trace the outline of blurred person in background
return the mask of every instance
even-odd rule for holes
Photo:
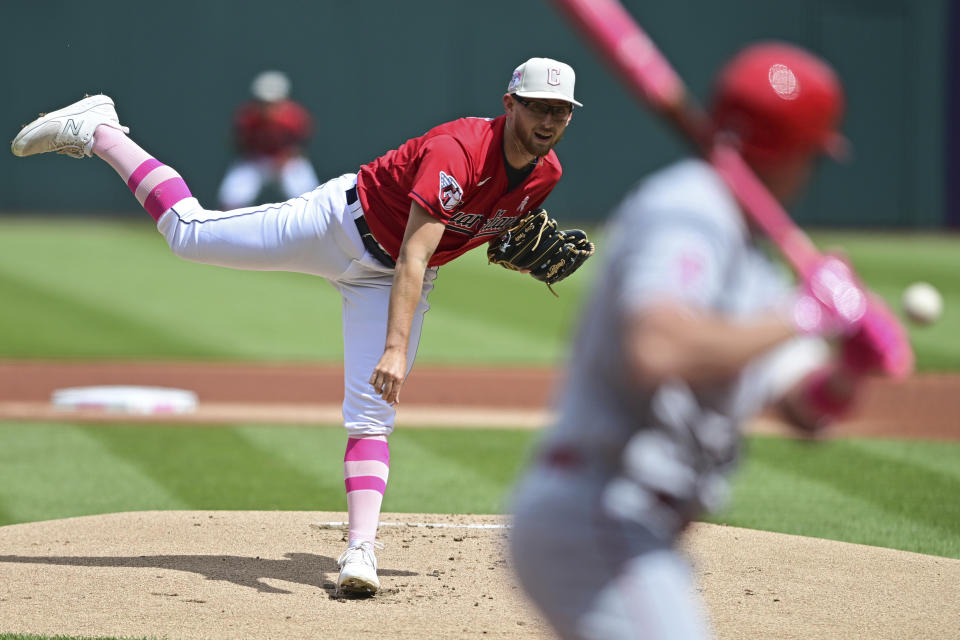
[[[619,205],[606,232],[604,266],[584,308],[565,379],[558,392],[558,419],[539,444],[533,463],[519,483],[513,498],[512,560],[522,585],[562,639],[694,639],[711,637],[686,561],[676,550],[676,541],[690,521],[724,503],[728,475],[739,459],[742,424],[764,408],[772,408],[802,433],[813,435],[848,410],[875,363],[860,337],[846,337],[833,311],[792,281],[773,259],[720,176],[705,160],[690,158],[664,168],[643,180]],[[841,154],[845,143],[838,131],[844,106],[844,92],[831,66],[803,49],[781,43],[758,43],[743,50],[726,64],[715,81],[711,115],[719,133],[732,137],[748,164],[779,202],[790,203],[802,192],[821,156]],[[836,259],[823,265],[826,272],[846,266]]]
[[[251,83],[251,92],[254,98],[240,105],[233,116],[232,134],[237,158],[228,169],[218,189],[218,199],[222,209],[229,210],[250,206],[256,202],[264,187],[274,184],[287,199],[312,191],[319,183],[317,175],[304,150],[313,130],[313,120],[305,108],[289,98],[291,84],[288,76],[280,71],[271,70],[259,73]]]

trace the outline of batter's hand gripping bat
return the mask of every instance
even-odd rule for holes
[[[822,282],[821,267],[835,258],[825,257],[795,223],[732,146],[715,137],[708,117],[689,94],[683,81],[648,36],[617,0],[553,0],[553,2],[589,40],[619,75],[636,97],[669,121],[707,158],[726,183],[747,215],[773,242],[805,283]],[[913,353],[902,327],[877,296],[870,294],[849,270],[850,280],[845,282],[832,279],[837,288],[825,294],[840,304],[861,308],[854,323],[859,339],[873,349],[880,369],[885,374],[898,379],[910,374],[913,367]]]

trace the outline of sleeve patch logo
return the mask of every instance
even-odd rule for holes
[[[454,177],[440,170],[439,175],[439,200],[442,207],[446,211],[452,211],[456,209],[462,201],[463,193],[462,189]]]

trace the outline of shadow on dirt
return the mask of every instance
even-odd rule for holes
[[[130,557],[126,556],[36,556],[0,555],[0,563],[46,564],[68,566],[164,569],[196,573],[209,580],[224,581],[251,588],[263,593],[288,594],[292,592],[274,587],[264,582],[265,579],[286,581],[322,589],[332,596],[335,596],[335,576],[338,571],[336,560],[330,557],[307,553],[286,553],[283,559],[271,559],[223,555],[151,555]],[[416,572],[380,568],[377,573],[381,576],[415,576]],[[330,574],[331,579],[324,579]]]

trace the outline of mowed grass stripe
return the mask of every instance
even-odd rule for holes
[[[731,503],[726,509],[703,518],[705,521],[753,529],[885,547],[960,559],[960,549],[954,536],[944,536],[941,529],[924,525],[909,519],[877,510],[873,504],[824,484],[813,478],[800,477],[780,470],[775,462],[758,456],[746,465],[743,471],[736,476]]]
[[[7,226],[0,220],[0,271],[25,288],[35,288],[63,301],[63,307],[76,306],[95,308],[118,321],[126,319],[139,339],[136,343],[116,345],[97,343],[104,357],[118,356],[304,360],[309,359],[341,360],[340,295],[322,279],[301,274],[234,270],[193,263],[175,257],[153,226],[88,219],[84,225],[65,219],[54,228],[50,223],[18,224]],[[66,314],[55,314],[50,321],[64,340],[85,342],[88,328],[98,329],[98,322],[72,323],[68,308]],[[34,332],[20,349],[26,352],[32,346],[46,354],[45,334]],[[175,337],[183,346],[172,354],[161,335]],[[22,323],[26,312],[10,313]]]
[[[340,295],[322,279],[301,274],[240,271],[190,263],[172,256],[164,241],[148,223],[86,219],[0,220],[0,268],[13,280],[67,297],[74,294],[90,305],[127,317],[136,325],[151,325],[197,344],[192,357],[222,357],[246,359],[339,361],[342,357]],[[544,285],[527,276],[489,265],[482,249],[442,267],[419,353],[420,362],[450,363],[553,364],[561,357],[581,293],[587,286],[591,262],[575,277],[556,286],[560,299],[551,295]],[[104,357],[169,357],[163,344],[156,345],[151,331],[143,331],[140,343],[111,348],[111,344],[97,343]],[[87,324],[70,324],[69,315],[58,314],[54,331],[76,342],[86,342]],[[35,337],[19,351],[29,356],[29,346],[46,355],[42,336]],[[33,315],[17,313],[9,320],[27,326]],[[506,319],[504,309],[514,310]]]
[[[430,512],[473,513],[498,513],[503,511],[502,497],[514,479],[526,448],[530,439],[529,433],[521,431],[498,434],[481,430],[410,429],[400,428],[390,436],[391,472],[384,507],[385,511],[420,512],[429,504]],[[316,496],[318,510],[343,511],[345,507],[342,468],[343,453],[348,434],[340,425],[327,428],[279,427],[268,428],[249,426],[237,428],[237,432],[251,443],[316,480],[319,490]]]
[[[526,364],[549,365],[556,362],[559,351],[556,338],[548,331],[533,335],[518,327],[511,327],[509,322],[492,321],[458,309],[452,309],[435,300],[431,300],[433,307],[426,315],[417,356],[418,362],[455,365],[483,364],[498,360],[509,366],[518,353],[523,353]],[[453,351],[450,345],[456,345]]]
[[[391,445],[391,473],[383,504],[383,510],[389,512],[460,513],[494,513],[502,511],[501,487],[491,483],[489,479],[468,469],[461,468],[456,460],[437,458],[414,442],[404,441]]]
[[[343,469],[343,458],[348,435],[341,425],[328,425],[322,428],[295,426],[284,426],[268,427],[248,425],[235,427],[235,432],[251,446],[268,453],[271,457],[304,476],[312,478],[314,486],[310,495],[304,497],[311,501],[310,510],[341,511],[346,509]]]
[[[190,428],[153,425],[121,426],[18,425],[6,423],[0,433],[2,484],[0,511],[24,516],[10,506],[28,505],[31,521],[115,511],[175,508],[345,510],[340,472],[345,434],[340,428],[281,427],[241,425],[231,428]],[[828,441],[816,444],[759,436],[749,438],[745,466],[734,478],[732,508],[710,519],[738,526],[875,545],[960,558],[956,468],[960,468],[960,443],[863,440]],[[391,436],[392,470],[384,507],[386,511],[441,513],[503,513],[512,483],[527,461],[537,433],[527,431],[485,430],[400,429]],[[935,466],[914,462],[926,458]]]
[[[496,361],[511,363],[516,362],[519,354],[528,364],[552,364],[562,357],[581,302],[593,275],[594,261],[588,261],[575,276],[554,286],[559,297],[554,297],[544,284],[526,276],[489,264],[484,250],[477,250],[441,267],[435,289],[430,298],[432,308],[426,316],[425,329],[418,356],[423,361],[466,364]],[[461,345],[452,350],[450,345]]]
[[[946,535],[951,532],[960,535],[955,527],[960,521],[960,500],[942,504],[934,495],[960,495],[960,478],[928,470],[921,466],[897,460],[894,456],[879,455],[875,449],[863,448],[857,440],[836,440],[814,448],[807,456],[787,455],[778,457],[780,470],[812,478],[873,505],[887,514],[904,517],[932,528],[941,528]],[[759,439],[759,446],[774,446],[780,451],[786,451],[783,440]],[[898,440],[886,440],[889,449],[895,450],[904,444]],[[828,468],[834,471],[828,475],[823,472]],[[918,486],[926,490],[917,493]]]
[[[469,430],[417,429],[413,430],[398,430],[391,438],[391,476],[384,505],[384,510],[405,512],[472,513],[503,513],[507,507],[505,500],[510,487],[526,458],[526,453],[532,438],[529,432]]]
[[[86,343],[92,357],[168,358],[172,355],[159,332],[195,344],[189,356],[265,360],[341,360],[340,296],[320,279],[299,274],[238,271],[191,263],[174,257],[145,214],[131,211],[130,220],[85,218],[6,218],[0,221],[0,269],[10,281],[102,309],[115,318],[127,317],[142,336],[119,345],[98,338],[105,332],[92,317],[89,322],[76,323],[68,310],[42,320],[47,332],[36,332],[25,342],[0,341],[0,357],[47,357],[47,334],[61,335],[63,344]],[[556,285],[557,299],[532,278],[488,264],[483,249],[478,249],[441,268],[418,357],[419,362],[510,365],[555,364],[563,360],[582,304],[603,263],[603,229],[591,229],[599,251],[575,276]],[[929,280],[942,290],[947,305],[943,319],[932,327],[907,327],[917,351],[919,370],[960,370],[960,342],[952,339],[960,330],[960,282],[955,239],[928,234],[816,232],[814,237],[820,247],[843,246],[866,282],[896,308],[903,288],[913,280]],[[5,326],[32,327],[40,309],[5,304]]]
[[[152,347],[172,358],[203,356],[217,358],[229,358],[230,350],[216,350],[203,343],[195,341],[188,335],[166,331],[154,323],[139,323],[127,314],[117,314],[104,307],[86,301],[75,292],[65,296],[63,289],[50,291],[40,286],[25,284],[7,274],[0,273],[0,294],[4,307],[18,309],[18,314],[0,314],[0,335],[3,335],[2,350],[5,357],[36,358],[81,358],[124,357],[140,348],[146,335],[151,336]],[[72,326],[81,328],[83,338],[78,338],[72,329],[65,328],[66,318]],[[24,318],[30,318],[28,323],[23,322]]]
[[[960,463],[957,459],[956,450],[957,444],[949,442],[877,438],[850,440],[858,448],[871,453],[877,457],[896,461],[917,466],[927,470],[932,473],[939,474],[960,482]],[[960,519],[956,523],[960,528]]]
[[[0,423],[0,502],[4,519],[0,524],[7,524],[83,515],[143,509],[146,504],[158,509],[180,509],[189,506],[143,472],[141,467],[113,454],[96,436],[98,430],[63,424],[33,424],[26,426]]]
[[[960,489],[954,477],[930,471],[918,465],[893,461],[860,447],[860,440],[830,441],[814,444],[768,437],[750,438],[750,450],[746,464],[734,483],[736,501],[729,512],[713,516],[711,520],[753,528],[835,539],[960,558],[960,504],[948,498]],[[907,443],[897,440],[884,441],[895,450]],[[956,460],[960,446],[951,443],[952,454]],[[925,443],[928,448],[942,446],[935,443]]]
[[[90,427],[90,433],[115,457],[126,460],[154,480],[191,509],[308,510],[317,508],[321,487],[315,477],[301,471],[270,452],[254,444],[234,428],[195,428],[176,426],[150,425],[122,427]]]
[[[459,468],[471,470],[500,484],[511,482],[528,459],[531,448],[539,434],[526,430],[504,430],[499,434],[495,431],[480,429],[453,429],[431,428],[432,429],[398,430],[395,434],[415,443],[434,457],[455,461]]]

